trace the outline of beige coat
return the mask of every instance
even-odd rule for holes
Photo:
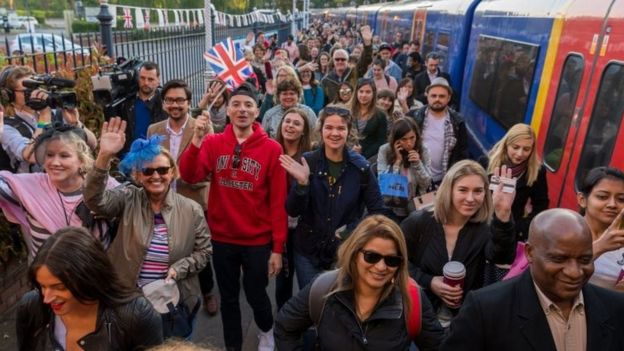
[[[201,205],[204,211],[207,209],[209,182],[202,182],[194,184],[190,184],[178,178],[176,181],[176,191],[180,194],[195,201]],[[169,149],[170,141],[166,128],[168,119],[150,125],[147,132],[147,136],[150,137],[153,135],[161,135],[165,137],[161,144],[162,147]],[[195,118],[190,117],[183,132],[181,144],[177,154],[173,156],[177,163],[180,156],[192,140],[194,125],[195,127]]]
[[[133,186],[122,187],[106,190],[105,187],[109,171],[93,168],[87,175],[84,193],[84,201],[88,208],[96,214],[109,218],[119,217],[119,226],[115,237],[107,253],[122,281],[132,286],[136,286],[140,270],[148,247],[152,239],[153,231],[154,214],[144,189]],[[210,235],[202,209],[197,203],[173,192],[168,192],[161,213],[167,226],[169,237],[169,251],[170,267],[174,268],[177,274],[176,279],[182,298],[192,295],[201,296],[197,274],[207,265],[212,251]]]

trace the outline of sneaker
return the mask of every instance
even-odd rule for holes
[[[209,316],[214,316],[218,313],[219,307],[219,300],[217,296],[213,294],[208,294],[204,295],[204,307]]]
[[[258,335],[259,340],[258,347],[258,351],[274,351],[275,347],[275,343],[274,338],[273,331],[271,328],[269,331],[265,332],[260,331]]]

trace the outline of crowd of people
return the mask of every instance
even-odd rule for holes
[[[258,350],[410,350],[610,350],[623,350],[624,280],[624,171],[602,166],[589,172],[578,193],[579,212],[549,208],[546,170],[538,157],[536,136],[530,125],[517,124],[480,160],[470,160],[467,128],[457,106],[448,75],[439,69],[441,56],[432,51],[422,58],[418,41],[406,41],[400,32],[393,43],[382,43],[367,25],[356,29],[346,21],[340,24],[316,23],[281,44],[259,32],[248,35],[242,47],[255,74],[233,91],[217,80],[209,82],[197,106],[191,106],[192,93],[185,81],[176,79],[161,83],[158,63],[145,62],[138,71],[137,89],[102,126],[98,137],[81,123],[77,109],[53,110],[46,106],[47,92],[25,89],[23,82],[34,74],[27,66],[8,66],[0,74],[0,142],[0,207],[28,247],[32,291],[23,296],[16,315],[19,350],[144,350],[171,338],[192,339],[199,304],[211,317],[220,313],[226,350],[243,349],[240,300],[241,285],[258,329]],[[266,287],[275,278],[275,308]]]

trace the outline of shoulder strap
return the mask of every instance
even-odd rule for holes
[[[410,299],[411,299],[412,305],[411,313],[408,319],[407,324],[408,334],[411,340],[414,340],[420,333],[422,325],[422,308],[421,304],[419,288],[415,281],[411,278],[409,278],[409,283],[408,287]]]
[[[388,86],[390,86],[390,79],[389,75],[385,74],[384,75],[385,79]]]
[[[326,296],[335,284],[338,274],[338,269],[321,273],[311,284],[308,304],[309,308],[309,315],[315,326],[319,324],[325,306]]]
[[[18,117],[8,116],[10,117],[5,117],[5,124],[10,126],[14,128],[23,136],[27,138],[33,137],[32,136],[33,132],[31,128],[25,121]]]

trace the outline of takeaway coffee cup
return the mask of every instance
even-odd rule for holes
[[[443,270],[443,282],[448,285],[453,286],[458,286],[463,289],[464,285],[465,273],[466,275],[465,266],[461,262],[453,261],[449,261],[444,265]],[[458,308],[461,304],[461,299],[455,300],[456,306],[448,306],[451,308]]]
[[[464,281],[466,272],[465,267],[461,262],[453,261],[449,261],[444,265],[443,270],[443,282],[448,285],[453,286],[459,286],[463,289],[464,285]]]

